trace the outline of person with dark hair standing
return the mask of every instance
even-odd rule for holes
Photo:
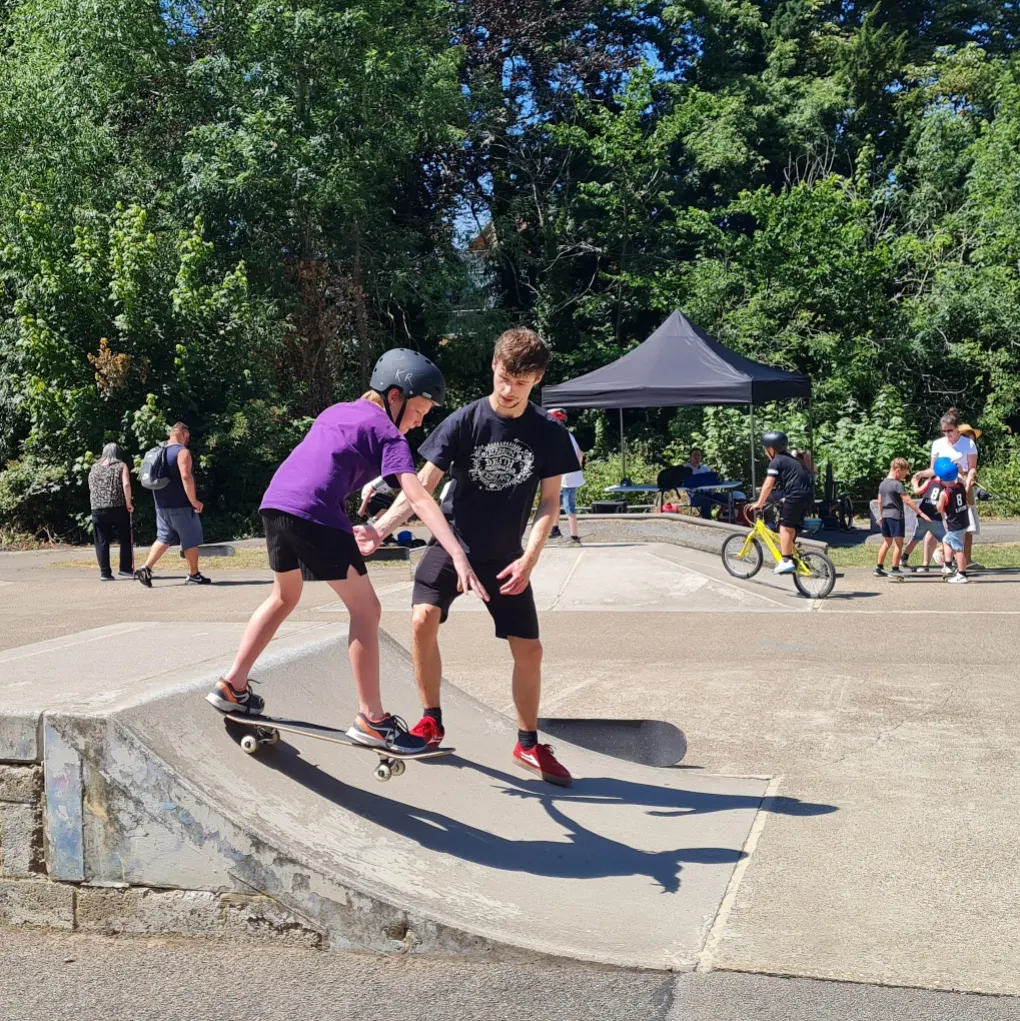
[[[491,599],[486,603],[497,637],[508,641],[513,662],[512,694],[517,713],[518,741],[511,754],[514,764],[556,785],[570,786],[572,776],[554,755],[551,747],[537,740],[543,651],[530,577],[559,514],[562,476],[579,469],[578,457],[563,425],[528,400],[532,389],[541,381],[551,356],[547,344],[531,329],[507,330],[496,343],[492,361],[492,393],[454,412],[421,444],[420,453],[427,463],[418,476],[425,490],[433,492],[447,471],[456,483],[441,508]],[[448,552],[438,545],[431,545],[417,566],[412,597],[412,652],[424,716],[410,732],[436,748],[445,736],[440,699],[442,671],[438,634],[451,606],[462,590]],[[367,555],[412,512],[405,495],[371,527],[355,530],[362,553]],[[537,491],[540,499],[526,549],[522,541]]]
[[[171,428],[166,453],[168,483],[164,488],[153,491],[156,511],[157,535],[144,565],[134,573],[135,579],[148,588],[152,588],[152,569],[172,545],[179,544],[185,556],[189,571],[185,585],[209,585],[211,580],[199,572],[199,548],[204,540],[200,516],[204,504],[198,499],[193,472],[193,459],[188,447],[190,440],[190,429],[184,422],[177,422]]]
[[[108,443],[104,447],[100,457],[91,468],[88,478],[95,546],[102,581],[114,581],[110,559],[110,546],[115,533],[120,546],[119,573],[122,577],[133,578],[133,541],[130,516],[133,512],[133,499],[129,470],[120,447],[115,443]]]

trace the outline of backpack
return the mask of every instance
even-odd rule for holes
[[[142,486],[147,489],[156,491],[165,488],[170,482],[166,450],[168,445],[164,442],[152,448],[144,455],[139,473],[139,478]]]

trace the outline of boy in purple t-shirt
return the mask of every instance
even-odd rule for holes
[[[420,425],[428,410],[442,402],[446,384],[440,370],[425,357],[406,348],[386,352],[375,365],[368,392],[358,401],[333,405],[317,418],[306,436],[278,468],[260,504],[270,564],[274,574],[273,592],[251,617],[232,667],[206,697],[213,706],[226,713],[262,714],[265,700],[249,690],[248,672],[299,601],[304,579],[326,581],[344,603],[349,615],[349,652],[361,710],[346,735],[358,743],[409,753],[427,750],[427,741],[408,732],[401,720],[383,711],[380,694],[378,638],[380,607],[344,508],[348,496],[379,475],[401,489],[418,516],[452,558],[463,591],[473,590],[486,601],[487,595],[441,511],[418,481],[405,434]]]

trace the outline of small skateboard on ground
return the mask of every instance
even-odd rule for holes
[[[552,736],[600,753],[644,765],[666,767],[679,763],[686,755],[687,741],[682,731],[673,724],[658,720],[577,718],[541,718],[538,722],[540,731]]]
[[[218,543],[214,544],[203,544],[198,547],[200,557],[232,557],[236,555],[236,550],[234,546],[228,543]],[[185,553],[182,549],[179,554],[181,559],[185,559]]]
[[[279,741],[281,732],[299,734],[364,751],[375,752],[379,758],[379,763],[374,772],[375,778],[381,782],[386,782],[393,776],[400,776],[405,772],[405,761],[445,757],[456,750],[452,747],[443,747],[416,754],[405,754],[388,749],[365,745],[352,741],[344,731],[304,721],[268,716],[251,716],[227,713],[224,718],[228,723],[248,728],[253,732],[241,737],[240,744],[243,751],[251,755],[256,753],[262,745],[274,745]]]

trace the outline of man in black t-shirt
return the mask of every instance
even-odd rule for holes
[[[568,787],[571,775],[554,757],[550,748],[537,740],[542,652],[530,576],[558,516],[562,475],[577,469],[577,458],[566,429],[529,400],[531,389],[541,381],[549,359],[548,346],[530,329],[506,331],[497,342],[493,359],[493,393],[449,415],[418,450],[427,462],[418,479],[432,493],[447,472],[453,484],[443,502],[443,511],[489,596],[486,606],[494,622],[496,637],[507,639],[514,660],[513,691],[519,729],[513,762],[553,783]],[[424,716],[411,731],[437,747],[445,736],[440,705],[441,666],[437,633],[459,591],[453,563],[441,546],[432,544],[418,565],[413,592],[413,653]],[[371,552],[382,538],[404,521],[411,511],[402,495],[371,529],[355,529],[363,553]],[[540,501],[526,550],[521,543],[537,491]]]
[[[814,497],[814,482],[811,472],[799,461],[787,453],[788,439],[784,432],[772,431],[764,433],[762,443],[770,459],[766,478],[757,501],[750,510],[761,511],[775,487],[783,493],[783,501],[780,513],[780,543],[782,558],[774,570],[773,574],[791,574],[797,569],[792,558],[796,536],[808,513],[813,509]]]

